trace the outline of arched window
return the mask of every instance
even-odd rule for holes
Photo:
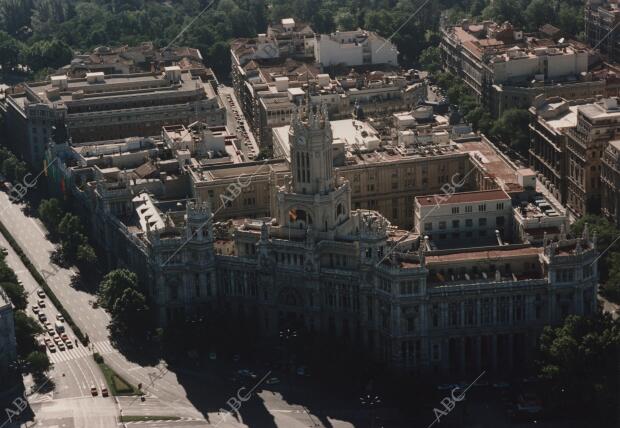
[[[305,226],[313,224],[313,220],[311,215],[304,210],[300,209],[292,208],[289,212],[289,221],[290,225],[299,225],[300,228],[303,228]]]
[[[341,215],[344,214],[344,208],[342,203],[339,203],[336,210],[335,219],[338,220]]]

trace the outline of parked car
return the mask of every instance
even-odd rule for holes
[[[439,391],[450,391],[455,388],[458,387],[456,384],[439,384],[436,389]]]
[[[493,387],[499,389],[505,389],[510,388],[510,384],[508,382],[501,381],[493,383]]]
[[[33,313],[38,315],[40,311],[39,307],[35,305],[32,306],[32,311]]]
[[[101,389],[102,397],[108,397],[109,395],[109,393],[107,387],[106,387],[102,385]]]
[[[297,368],[297,375],[302,376],[309,377],[310,375],[306,366],[301,366]]]
[[[39,289],[37,292],[38,297],[42,299],[44,299],[46,296],[45,292],[43,290]]]
[[[279,378],[275,377],[270,377],[272,378],[267,379],[265,383],[269,385],[277,384],[281,382],[280,381]]]
[[[61,314],[57,314],[56,317],[57,321],[62,322],[64,322],[65,321],[63,316]]]
[[[57,344],[58,348],[60,351],[64,351],[65,350],[65,346],[63,342],[59,341]]]
[[[38,314],[38,318],[41,322],[45,322],[47,321],[47,317],[46,316],[44,313],[40,313]]]
[[[39,299],[37,303],[40,308],[45,308],[46,306],[45,301],[43,299]]]
[[[241,376],[244,377],[252,378],[256,378],[258,376],[251,371],[247,369],[241,369],[236,372]]]
[[[96,386],[92,385],[94,386],[91,386],[91,394],[92,396],[96,396],[98,395],[98,391]]]

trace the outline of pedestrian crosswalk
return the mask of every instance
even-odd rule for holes
[[[117,351],[112,346],[109,341],[103,341],[92,343],[94,351],[90,349],[90,348],[80,345],[76,348],[70,349],[66,349],[62,351],[58,349],[53,353],[47,350],[48,355],[52,363],[57,363],[79,359],[87,357],[92,357],[93,352],[97,352],[101,355],[109,354]]]
[[[155,419],[151,420],[133,421],[123,423],[123,425],[130,425],[157,424],[161,424],[162,422],[166,422],[166,424],[177,423],[198,422],[207,423],[207,420],[203,418],[184,417],[180,417],[177,419],[163,419],[159,420]]]

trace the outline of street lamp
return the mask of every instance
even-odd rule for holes
[[[381,403],[381,400],[379,396],[375,394],[368,393],[360,396],[360,401],[361,405],[369,407],[370,411],[370,428],[374,428],[374,410],[375,406]]]

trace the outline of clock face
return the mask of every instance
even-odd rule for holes
[[[301,136],[297,137],[297,143],[301,145],[305,145],[306,141],[306,138],[304,136]]]

